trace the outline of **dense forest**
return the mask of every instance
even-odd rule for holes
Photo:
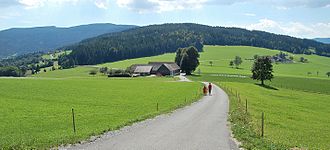
[[[97,37],[84,40],[77,44],[63,48],[65,49],[74,50],[69,56],[63,56],[60,60],[61,65],[66,66],[65,68],[71,67],[77,64],[80,65],[95,64],[114,61],[131,58],[136,58],[140,57],[157,55],[170,52],[174,52],[179,48],[191,46],[195,46],[201,52],[204,44],[209,45],[239,45],[260,47],[272,49],[276,49],[294,53],[303,53],[307,54],[316,53],[317,55],[330,56],[330,45],[306,39],[301,39],[283,35],[279,35],[260,31],[253,31],[237,28],[213,27],[204,25],[185,23],[187,24],[172,24],[154,25],[131,29],[121,32],[105,34]]]

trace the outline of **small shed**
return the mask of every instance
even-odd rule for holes
[[[152,71],[153,66],[136,66],[136,67],[133,73],[136,74],[138,74],[142,76],[150,75],[151,73],[151,69]]]

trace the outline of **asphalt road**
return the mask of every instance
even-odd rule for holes
[[[153,119],[150,119],[133,125],[114,132],[110,132],[104,135],[96,141],[64,148],[63,149],[110,150],[237,150],[238,148],[231,138],[230,131],[227,125],[228,99],[227,95],[219,87],[213,86],[212,96],[205,96],[199,101],[194,103],[190,106],[177,110],[170,114],[161,115]]]

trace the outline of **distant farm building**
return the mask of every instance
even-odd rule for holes
[[[161,76],[172,75],[172,76],[180,74],[180,68],[176,63],[172,62],[150,62],[147,64],[135,64],[129,67],[130,72],[133,74],[137,74],[143,76],[154,74],[155,75]]]
[[[151,73],[151,69],[152,71],[153,66],[136,66],[135,71],[134,69],[134,74],[138,74],[142,76],[150,75]]]

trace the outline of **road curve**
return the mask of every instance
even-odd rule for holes
[[[230,131],[227,125],[228,103],[228,97],[225,92],[213,84],[213,89],[212,96],[205,96],[199,101],[194,103],[190,106],[177,110],[170,114],[161,115],[155,118],[144,121],[114,132],[110,132],[93,142],[62,148],[60,149],[67,149],[106,150],[238,150],[238,146],[233,141],[230,134]]]

